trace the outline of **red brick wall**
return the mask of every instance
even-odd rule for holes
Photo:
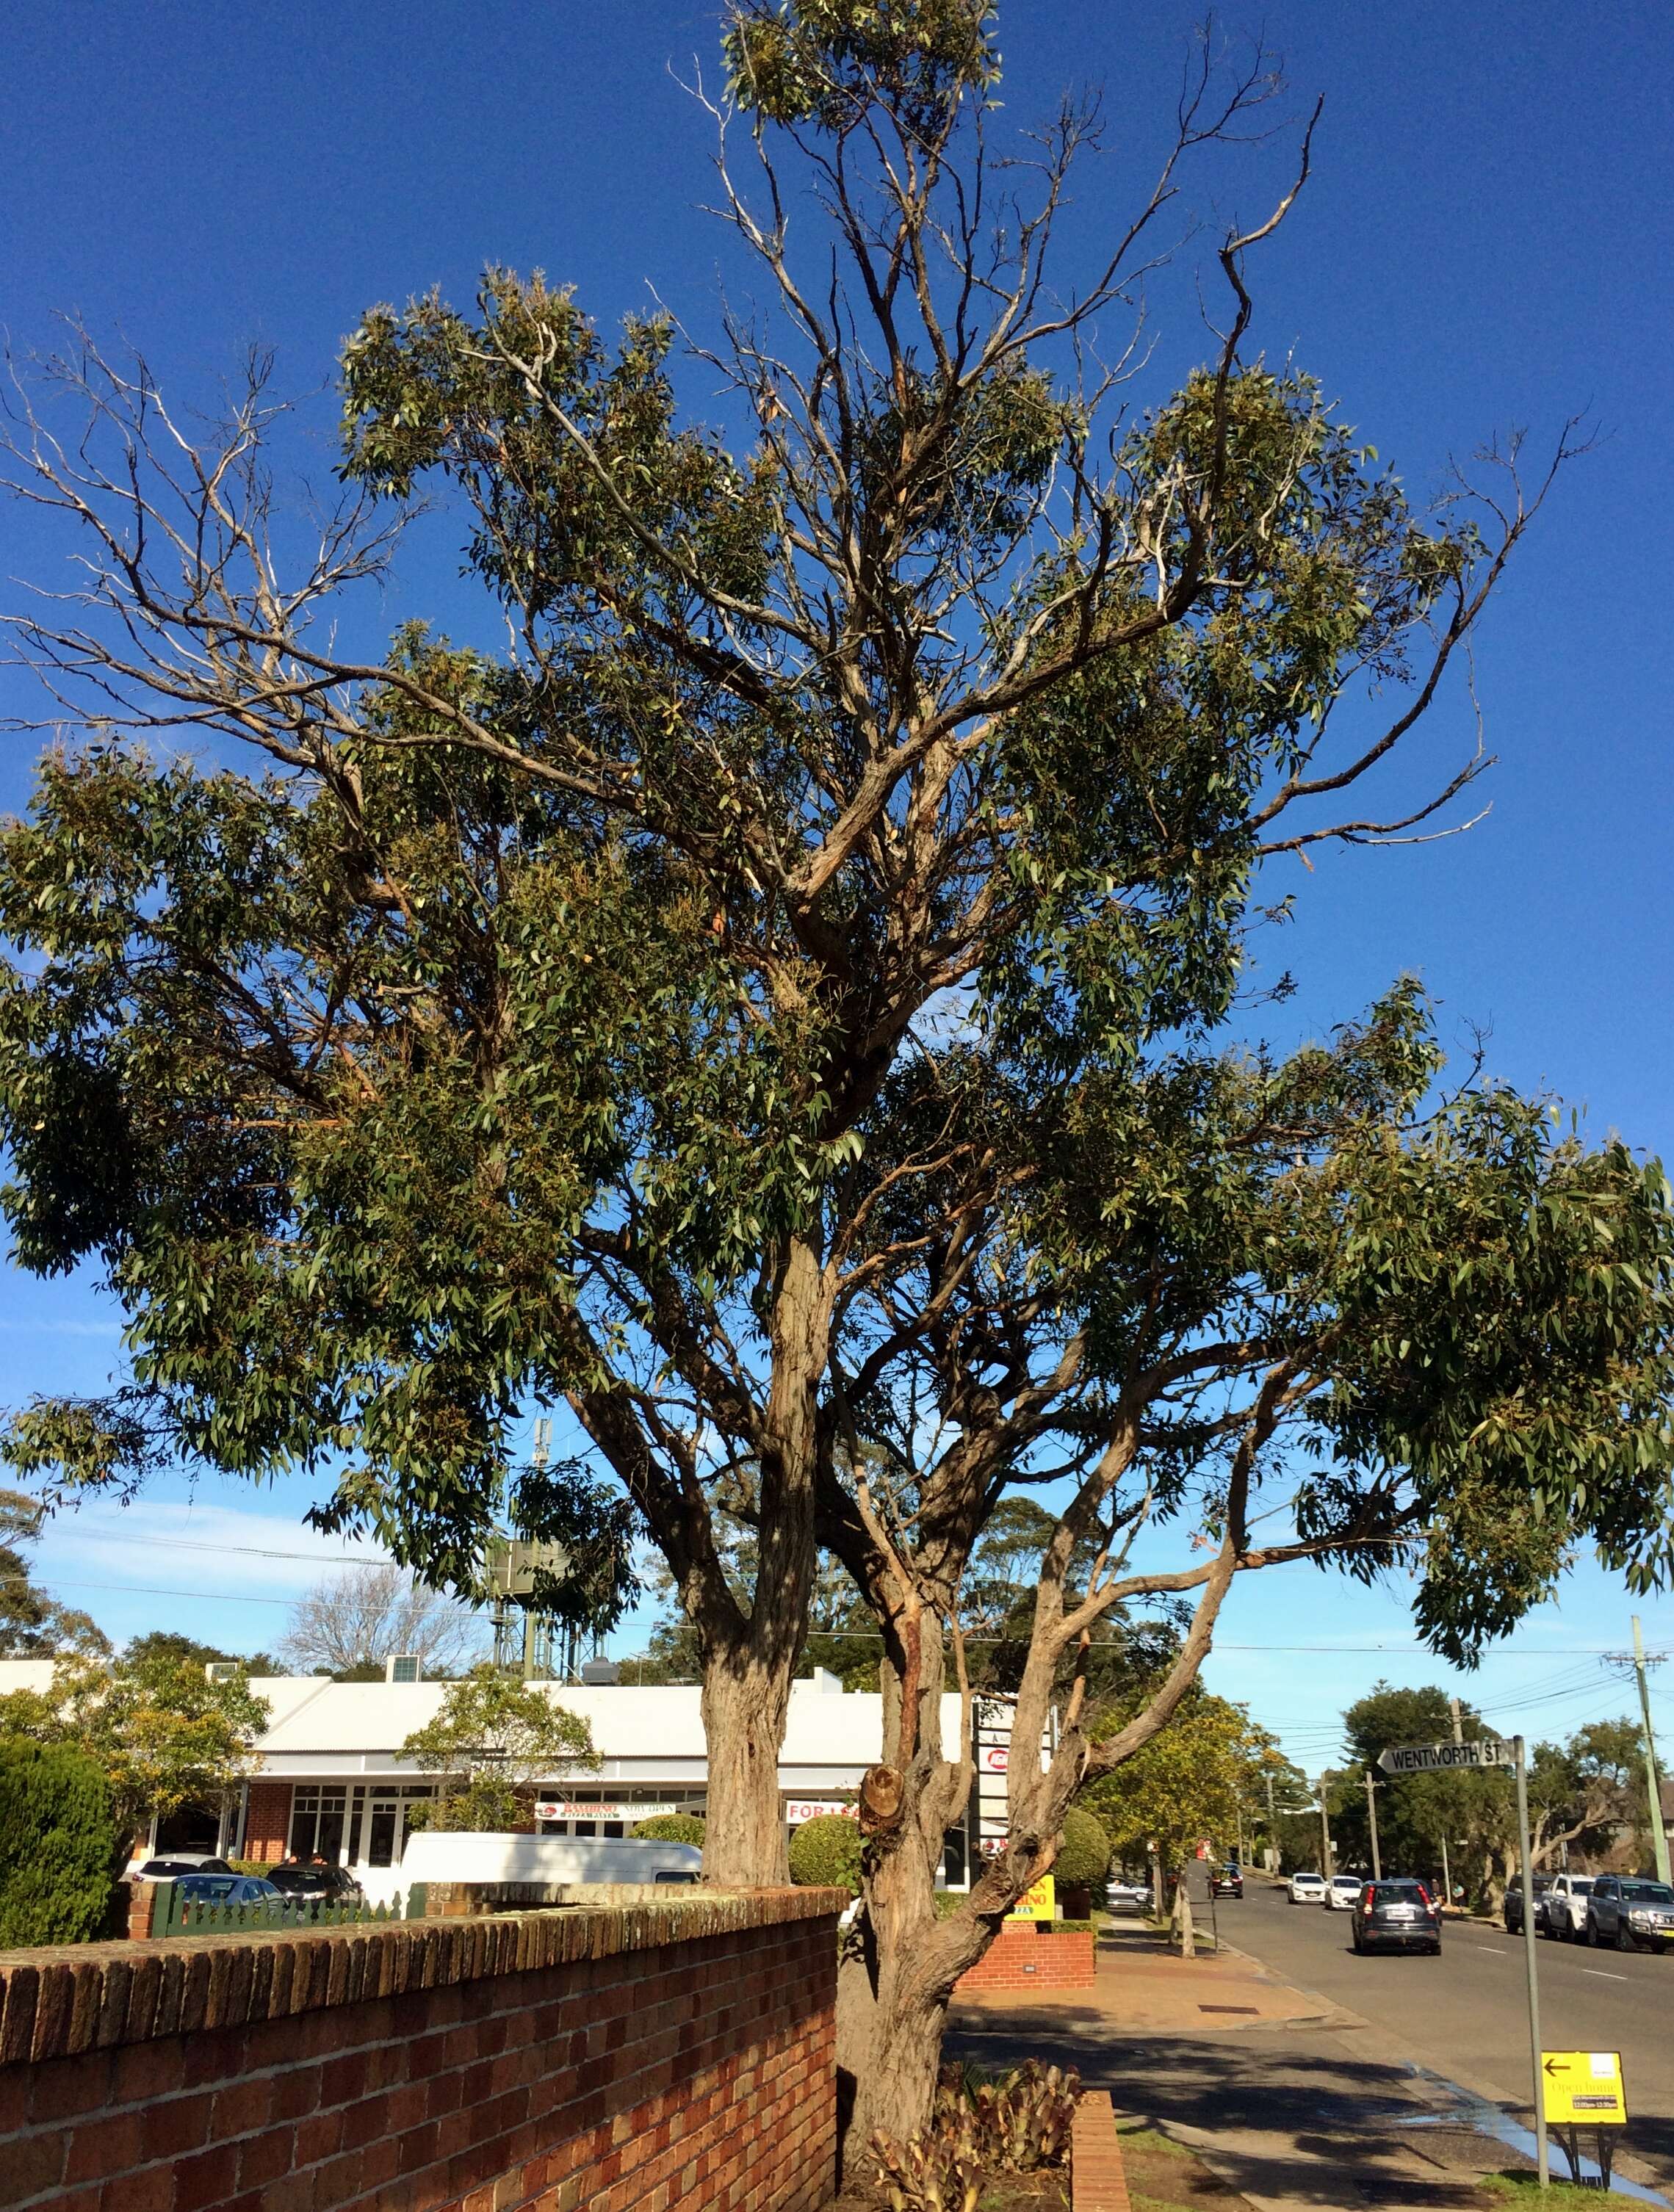
[[[478,1919],[353,1926],[316,1934],[189,1938],[0,1955],[0,2173],[7,2207],[64,2212],[814,2212],[832,2192],[835,2150],[834,2004],[837,1892],[749,1892]]]
[[[978,1964],[961,1977],[956,1986],[959,1990],[1093,1988],[1095,1984],[1095,1939],[1090,1931],[1043,1932],[1032,1922],[1005,1922],[993,1944]]]
[[[242,1856],[267,1864],[283,1859],[288,1847],[293,1784],[288,1783],[254,1782],[250,1784]]]

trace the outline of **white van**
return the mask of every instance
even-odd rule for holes
[[[702,1852],[697,1845],[658,1838],[581,1838],[555,1835],[421,1830],[407,1837],[401,1863],[403,1884],[453,1883],[559,1890],[600,1885],[684,1885],[696,1882],[701,1876]]]

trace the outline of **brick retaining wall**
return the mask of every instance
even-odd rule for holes
[[[813,2212],[832,2192],[836,2138],[834,2032],[837,1893],[807,1889],[708,1894],[561,1911],[79,1947],[0,1954],[0,2197],[21,2212]]]
[[[1095,1985],[1095,1939],[1091,1931],[1047,1931],[1031,1922],[1014,1921],[1003,1923],[993,1944],[979,1962],[960,1977],[956,1987],[963,1993],[987,1990],[1091,1989]]]

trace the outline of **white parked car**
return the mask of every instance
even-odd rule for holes
[[[1294,1905],[1323,1903],[1326,1887],[1323,1877],[1318,1872],[1305,1871],[1293,1874],[1288,1881],[1289,1901]]]
[[[1152,1898],[1150,1885],[1119,1881],[1107,1882],[1105,1893],[1109,1908],[1113,1911],[1126,1908],[1144,1911],[1149,1908]]]
[[[579,1838],[503,1832],[426,1830],[408,1836],[400,1868],[404,1881],[567,1888],[622,1884],[661,1886],[697,1883],[701,1878],[703,1853],[697,1846],[660,1838]]]
[[[201,1874],[228,1876],[234,1872],[226,1859],[211,1854],[185,1852],[144,1858],[130,1863],[125,1871],[128,1880],[169,1883],[180,1877]]]
[[[1587,1902],[1595,1884],[1592,1875],[1561,1874],[1554,1878],[1548,1891],[1537,1900],[1536,1926],[1538,1932],[1563,1941],[1577,1941],[1586,1936]]]
[[[1325,1900],[1328,1909],[1352,1911],[1366,1884],[1365,1878],[1358,1875],[1338,1874],[1332,1877]]]

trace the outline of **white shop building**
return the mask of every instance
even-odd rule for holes
[[[412,1803],[434,1796],[436,1784],[398,1754],[401,1742],[435,1717],[447,1685],[420,1680],[345,1684],[313,1677],[260,1677],[252,1682],[271,1715],[249,1778],[222,1808],[199,1807],[157,1829],[158,1848],[214,1850],[272,1863],[293,1851],[353,1868],[371,1896],[394,1887]],[[656,1812],[705,1810],[709,1771],[697,1687],[542,1684],[536,1686],[587,1723],[600,1761],[595,1770],[547,1777],[536,1784],[536,1814],[543,1832],[616,1836]],[[881,1757],[882,1700],[878,1693],[844,1692],[837,1677],[822,1672],[793,1685],[778,1775],[788,1830],[819,1813],[850,1810],[863,1773]],[[50,1662],[0,1661],[0,1692],[50,1686]],[[966,1886],[966,1838],[951,1833],[942,1871],[952,1887]],[[951,1749],[959,1740],[959,1699],[943,1698],[942,1738]]]

